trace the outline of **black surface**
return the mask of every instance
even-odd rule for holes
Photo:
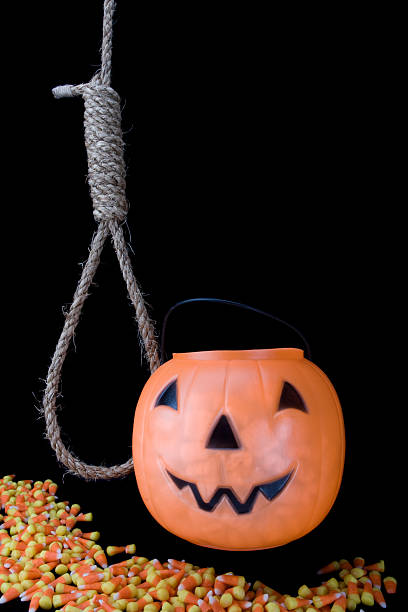
[[[155,403],[156,406],[163,405],[168,406],[176,410],[178,409],[177,402],[177,380],[172,381],[160,394]]]
[[[292,408],[300,410],[307,413],[308,411],[303,399],[296,389],[289,382],[284,382],[279,403],[278,410],[283,410],[288,408]]]
[[[404,572],[398,564],[406,524],[401,499],[405,486],[405,362],[402,337],[404,318],[399,310],[405,285],[405,232],[397,183],[403,167],[399,158],[400,37],[390,35],[389,15],[324,15],[322,28],[310,13],[263,15],[259,7],[139,4],[120,1],[114,29],[113,85],[122,97],[130,209],[125,233],[132,245],[134,269],[158,327],[168,309],[178,300],[202,296],[237,300],[272,313],[299,328],[310,343],[314,362],[328,375],[337,390],[344,412],[347,442],[345,470],[339,496],[325,521],[303,538],[278,549],[250,552],[213,551],[179,540],[156,523],[143,505],[133,475],[121,481],[89,483],[65,474],[44,437],[44,425],[38,409],[49,362],[63,324],[63,308],[70,304],[94,227],[87,187],[81,99],[54,100],[50,91],[55,85],[88,81],[98,64],[101,24],[99,0],[10,5],[4,19],[12,36],[3,50],[3,237],[2,242],[3,368],[0,473],[16,473],[18,478],[53,479],[60,484],[60,496],[94,512],[93,528],[101,531],[105,545],[136,542],[139,553],[153,559],[179,558],[260,579],[282,591],[293,592],[303,583],[316,583],[315,570],[332,560],[362,555],[370,562],[385,558],[387,572],[403,582]],[[136,327],[110,244],[105,250],[72,347],[64,365],[60,417],[66,445],[85,462],[110,465],[130,458],[134,408],[149,372],[140,357]],[[293,332],[253,314],[205,304],[175,313],[165,344],[173,351],[300,346]],[[388,596],[389,610],[403,610]]]
[[[238,449],[240,446],[233,431],[228,419],[225,415],[221,415],[210,435],[206,448],[219,449],[221,448],[226,449]]]

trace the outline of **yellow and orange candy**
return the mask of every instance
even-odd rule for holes
[[[397,584],[397,580],[393,577],[385,577],[383,580],[385,589],[387,593],[391,594],[392,593],[396,593]]]
[[[83,513],[79,505],[56,500],[57,485],[49,479],[43,481],[14,481],[14,474],[0,478],[0,580],[1,604],[18,599],[29,602],[29,612],[57,607],[60,612],[113,612],[120,610],[127,612],[212,612],[340,612],[356,610],[358,604],[387,606],[382,589],[387,593],[396,593],[397,582],[395,578],[388,576],[382,580],[385,565],[383,560],[367,565],[363,557],[355,557],[352,563],[345,559],[334,561],[319,570],[319,575],[338,571],[338,578],[332,577],[317,586],[302,585],[295,596],[281,593],[259,581],[250,586],[244,576],[230,572],[218,575],[212,567],[201,568],[185,561],[170,559],[165,562],[136,555],[136,545],[101,547],[98,543],[101,534],[96,531],[83,531],[75,525],[92,520],[92,513]],[[119,554],[129,554],[130,558],[109,565],[108,557]]]

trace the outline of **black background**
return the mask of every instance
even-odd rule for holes
[[[202,296],[237,300],[271,312],[299,328],[310,342],[313,360],[332,380],[344,409],[347,445],[344,478],[338,498],[324,522],[300,540],[272,550],[245,553],[210,550],[179,540],[156,523],[144,507],[133,476],[114,482],[87,483],[64,473],[44,437],[44,425],[38,410],[47,369],[63,323],[63,310],[71,301],[95,226],[87,187],[81,99],[54,100],[50,90],[57,84],[87,82],[98,67],[102,19],[101,1],[74,1],[10,6],[3,22],[12,35],[3,46],[3,342],[3,389],[1,474],[15,473],[18,478],[53,479],[60,484],[60,496],[94,513],[93,527],[102,532],[102,545],[136,542],[139,554],[164,560],[171,556],[260,579],[282,591],[294,592],[301,583],[316,584],[315,570],[333,559],[361,555],[371,562],[385,558],[386,572],[398,577],[397,559],[404,523],[400,508],[405,487],[403,434],[405,414],[401,303],[405,281],[402,200],[397,185],[403,167],[398,155],[401,87],[398,15],[343,13],[293,7],[268,13],[256,6],[196,4],[181,6],[119,2],[115,22],[112,84],[122,98],[130,210],[124,232],[133,249],[132,261],[158,331],[166,311],[178,300]],[[141,360],[133,315],[111,246],[107,245],[71,349],[64,366],[59,420],[69,449],[87,463],[112,465],[130,458],[134,408],[149,371]],[[258,316],[209,304],[181,308],[169,324],[169,351],[301,345],[295,335]]]

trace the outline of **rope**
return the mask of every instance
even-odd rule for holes
[[[88,179],[97,229],[92,240],[87,261],[84,267],[50,365],[47,378],[42,407],[46,425],[47,436],[58,460],[68,468],[68,472],[78,475],[87,480],[111,479],[125,476],[134,470],[132,458],[124,464],[108,467],[85,464],[68,451],[61,439],[61,433],[56,414],[62,367],[81,314],[82,308],[97,269],[105,241],[110,235],[130,299],[134,307],[142,348],[152,373],[160,364],[157,344],[153,325],[149,317],[141,291],[135,278],[121,225],[125,219],[128,209],[125,191],[126,186],[125,177],[124,148],[121,125],[120,97],[111,87],[112,25],[115,4],[114,0],[104,0],[103,37],[101,53],[101,69],[88,83],[77,85],[64,85],[52,89],[55,98],[82,96],[85,104],[84,120],[85,140],[88,162]]]

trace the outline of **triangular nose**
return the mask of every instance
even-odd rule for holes
[[[213,449],[236,449],[240,447],[240,445],[237,440],[232,429],[227,417],[223,414],[219,419],[214,428],[207,443],[206,448]]]

